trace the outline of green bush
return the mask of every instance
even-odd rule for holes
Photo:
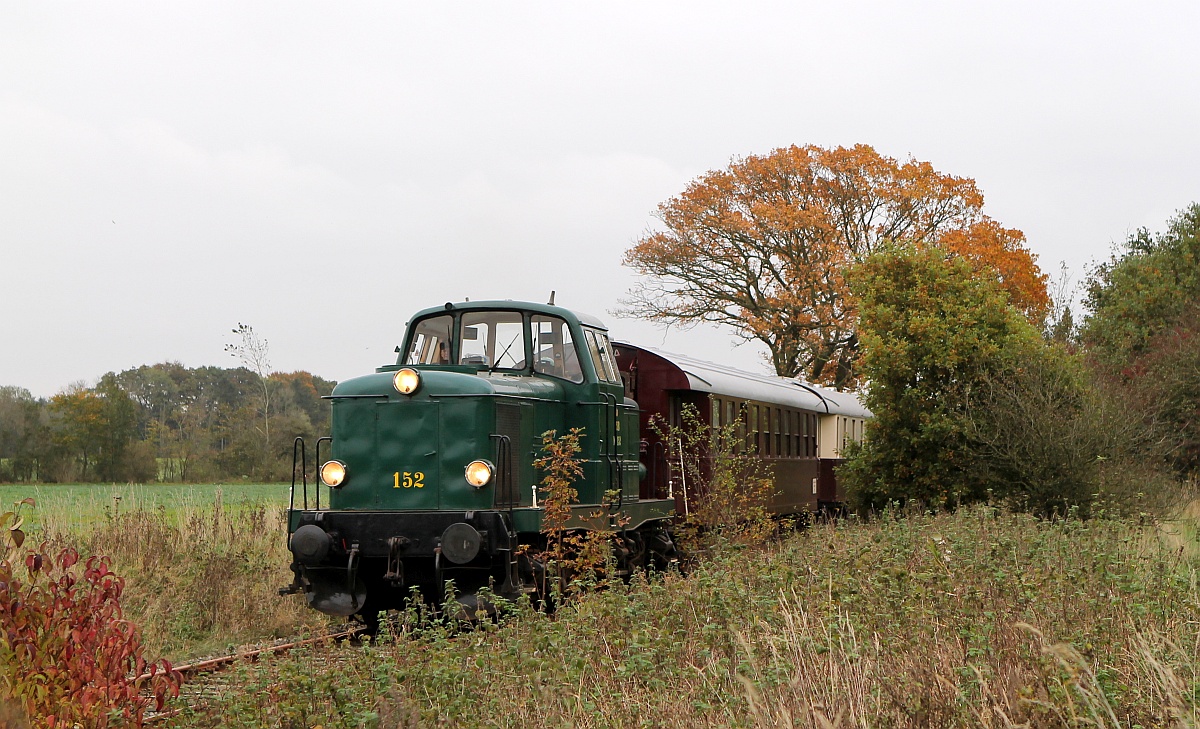
[[[873,254],[853,270],[852,281],[860,300],[860,334],[864,351],[863,372],[869,384],[863,400],[874,416],[868,427],[867,441],[838,475],[845,482],[851,506],[859,510],[880,509],[891,502],[912,500],[937,508],[986,499],[986,485],[971,476],[977,467],[969,442],[966,402],[975,384],[1041,346],[1041,336],[1009,302],[998,282],[977,278],[968,263],[938,249],[895,246]]]

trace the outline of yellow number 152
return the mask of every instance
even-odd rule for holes
[[[422,472],[396,472],[394,475],[394,488],[425,488],[424,480],[425,474]]]

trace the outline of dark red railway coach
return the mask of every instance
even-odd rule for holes
[[[834,469],[841,461],[845,444],[862,439],[865,420],[871,416],[854,394],[835,391],[795,379],[758,375],[693,358],[625,343],[614,343],[614,352],[628,394],[640,407],[641,460],[648,473],[641,486],[641,498],[661,498],[672,492],[680,514],[688,511],[682,483],[671,483],[672,473],[666,462],[667,448],[649,422],[656,416],[678,426],[684,406],[693,405],[704,423],[714,429],[735,424],[741,447],[770,463],[777,491],[770,510],[782,514],[809,512],[838,504],[845,498],[834,477]]]

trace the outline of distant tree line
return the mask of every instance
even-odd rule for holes
[[[0,482],[194,482],[241,479],[276,481],[290,478],[292,443],[297,435],[310,439],[328,434],[330,409],[322,396],[330,394],[335,383],[305,372],[260,374],[248,368],[185,367],[178,363],[161,363],[104,375],[93,388],[77,383],[48,399],[33,397],[26,388],[0,385]]]

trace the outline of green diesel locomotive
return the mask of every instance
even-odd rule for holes
[[[427,600],[440,603],[449,580],[465,605],[472,606],[474,592],[485,586],[506,599],[543,591],[546,571],[538,473],[532,464],[541,454],[543,432],[582,428],[580,461],[583,469],[570,527],[610,532],[619,569],[629,571],[674,558],[668,526],[675,512],[674,498],[640,498],[639,415],[636,403],[627,397],[605,326],[597,319],[556,306],[504,301],[449,303],[417,313],[410,322],[396,364],[339,384],[332,393],[332,436],[315,443],[320,478],[310,485],[306,476],[294,483],[288,524],[295,579],[283,592],[302,592],[311,607],[334,616],[359,615],[371,623],[379,611],[401,607],[416,589]],[[298,441],[296,458],[303,464],[304,444]]]

